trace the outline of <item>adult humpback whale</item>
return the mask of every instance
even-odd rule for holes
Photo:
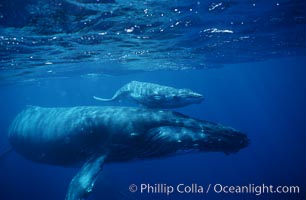
[[[99,97],[93,96],[94,99],[101,101],[118,101],[126,99],[133,101],[139,104],[149,108],[176,108],[185,106],[196,103],[201,103],[204,99],[202,95],[198,93],[194,92],[189,89],[177,89],[172,87],[156,84],[144,82],[135,81],[131,81],[131,82],[125,85],[118,90],[111,99],[104,99]]]
[[[46,108],[31,106],[24,110],[15,118],[10,127],[9,134],[9,140],[13,148],[22,155],[31,160],[39,162],[57,165],[71,166],[84,163],[82,167],[71,182],[66,196],[66,200],[77,200],[85,198],[90,194],[94,185],[95,181],[105,162],[115,162],[128,161],[134,159],[156,158],[171,155],[181,150],[216,151],[228,153],[233,153],[238,151],[248,145],[248,140],[246,135],[232,128],[218,124],[189,117],[176,112],[152,109],[128,107],[78,107],[56,108]]]

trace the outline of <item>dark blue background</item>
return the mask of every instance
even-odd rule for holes
[[[86,77],[70,77],[66,79],[54,79],[11,85],[2,85],[0,91],[0,122],[1,142],[0,149],[4,149],[8,146],[7,135],[8,126],[15,116],[27,105],[53,106],[109,105],[93,100],[91,96],[111,97],[115,91],[124,84],[132,80],[147,81],[182,88],[186,87],[204,94],[207,99],[201,104],[179,109],[177,110],[197,118],[223,123],[246,132],[251,141],[250,146],[235,154],[227,156],[221,153],[201,153],[170,157],[170,158],[107,164],[98,180],[91,199],[264,199],[303,199],[305,192],[306,146],[305,137],[306,113],[306,99],[305,58],[300,57],[247,64],[229,65],[222,68],[198,71],[158,72],[152,72],[118,76]],[[45,165],[28,161],[13,152],[0,161],[0,199],[6,200],[25,199],[64,199],[69,182],[78,169]],[[145,195],[128,192],[128,186],[133,183],[160,183],[171,185],[195,183],[206,186],[210,183],[218,183],[226,185],[269,184],[276,185],[300,185],[301,195],[264,195],[260,196],[237,194],[219,195],[211,193],[207,195],[176,194],[169,197],[163,194]]]

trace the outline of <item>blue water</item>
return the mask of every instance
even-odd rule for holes
[[[305,3],[301,1],[229,1],[140,1],[111,1],[104,0],[99,2],[82,0],[55,1],[5,0],[0,3],[0,152],[10,147],[7,138],[8,127],[16,115],[27,105],[35,105],[47,107],[93,105],[116,105],[111,103],[103,103],[93,100],[92,95],[111,97],[116,90],[128,82],[134,80],[150,82],[181,88],[189,88],[205,95],[205,101],[201,104],[193,105],[175,110],[191,116],[228,125],[245,132],[250,139],[250,145],[236,154],[226,155],[222,153],[192,153],[168,158],[106,164],[89,199],[302,199],[306,199],[306,138],[305,134],[306,116],[306,28]],[[12,152],[0,160],[0,199],[7,200],[28,199],[35,200],[64,199],[70,181],[79,168],[67,168],[36,163],[27,160],[16,153]],[[295,185],[300,186],[300,194],[263,194],[259,196],[252,194],[217,194],[212,191],[208,194],[144,194],[129,192],[129,185],[142,183],[176,185],[181,183],[188,184],[196,183],[206,187],[210,184],[237,185],[261,184],[286,186]],[[131,105],[126,102],[119,105]]]

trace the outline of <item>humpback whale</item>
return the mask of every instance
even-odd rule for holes
[[[119,89],[114,95],[111,99],[104,99],[99,97],[93,96],[94,99],[101,101],[120,101],[126,99],[133,101],[139,104],[149,108],[176,108],[185,106],[196,103],[201,103],[204,99],[202,95],[198,93],[194,92],[189,89],[177,89],[172,87],[156,84],[144,82],[135,81],[131,81]]]
[[[247,136],[243,133],[230,127],[207,121],[196,119],[174,111],[132,107],[69,107],[47,108],[33,106],[29,106],[16,116],[9,129],[9,140],[14,150],[28,159],[38,162],[56,165],[67,166],[76,166],[82,164],[81,168],[71,181],[66,196],[66,200],[74,200],[85,199],[92,191],[95,182],[105,163],[112,162],[123,162],[136,159],[141,159],[158,158],[173,155],[186,150],[223,152],[227,154],[234,153],[247,146],[249,142]]]

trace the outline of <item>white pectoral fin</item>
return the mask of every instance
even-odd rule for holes
[[[104,99],[99,97],[93,96],[94,99],[100,101],[112,101],[114,99]]]
[[[74,177],[71,181],[66,195],[66,199],[64,200],[79,200],[86,199],[90,194],[91,193],[94,186],[96,180],[99,174],[102,170],[106,157],[106,155],[101,155],[99,156],[95,156],[85,163],[80,170]]]

